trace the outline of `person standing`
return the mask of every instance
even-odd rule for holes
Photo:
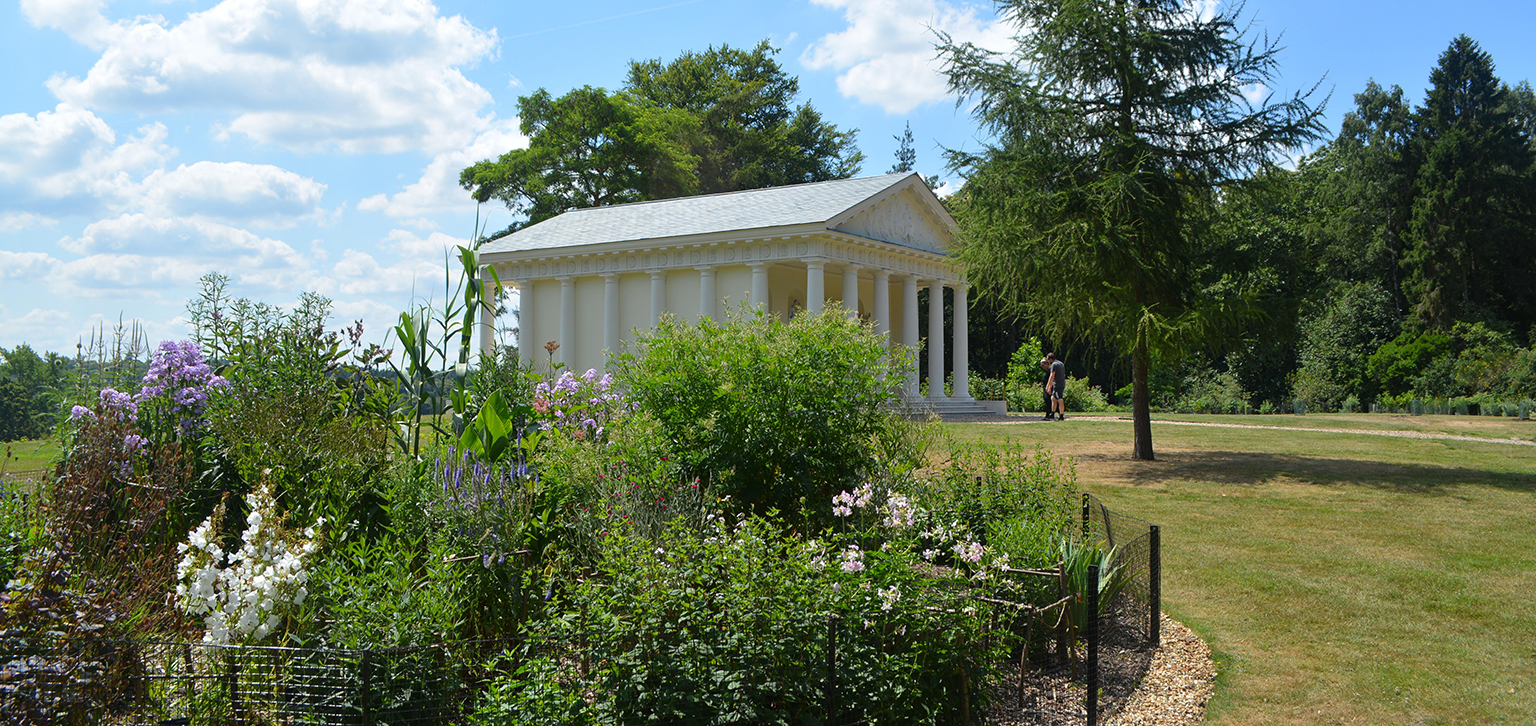
[[[1057,356],[1052,352],[1047,354],[1047,360],[1050,361],[1047,387],[1050,396],[1052,408],[1047,411],[1054,411],[1056,416],[1056,420],[1060,421],[1065,419],[1064,413],[1065,407],[1064,399],[1065,385],[1065,365]],[[1046,419],[1050,418],[1049,412]]]
[[[1052,419],[1053,408],[1051,395],[1049,359],[1043,357],[1039,362],[1042,373],[1039,383],[1042,394],[1042,409],[1045,415],[1042,420],[1048,421]]]

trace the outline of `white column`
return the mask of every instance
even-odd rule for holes
[[[965,401],[971,400],[968,389],[968,285],[962,282],[954,286],[954,310],[953,315],[954,335],[953,365],[954,375],[953,398]]]
[[[526,365],[531,365],[534,360],[534,353],[536,346],[534,331],[534,280],[521,280],[516,282],[519,292],[519,310],[518,315],[519,325],[518,344],[519,358],[520,362]]]
[[[718,299],[716,291],[716,273],[714,267],[697,267],[700,273],[700,320],[706,317],[713,319],[718,317]]]
[[[883,334],[888,333],[890,329],[889,272],[878,268],[873,271],[873,283],[874,329],[877,334]]]
[[[944,352],[943,327],[944,307],[943,282],[934,279],[929,286],[928,349],[928,371],[929,399],[935,401],[944,400]]]
[[[825,282],[824,261],[816,260],[806,260],[807,270],[807,294],[806,307],[807,311],[813,314],[818,314],[823,310],[825,298]]]
[[[651,278],[651,316],[653,328],[659,326],[660,318],[665,311],[666,301],[665,282],[666,284],[666,270],[654,270],[650,272]]]
[[[764,263],[751,264],[752,276],[750,303],[753,308],[761,307],[765,312],[769,306],[768,265]]]
[[[619,348],[620,325],[619,320],[619,276],[616,272],[602,275],[605,282],[604,346],[605,350],[604,360],[605,368],[607,355],[616,353]]]
[[[575,279],[567,276],[559,278],[561,285],[561,303],[560,334],[558,354],[558,361],[568,367],[575,365],[576,357],[575,351],[576,337],[576,317],[575,310],[576,298]]]
[[[842,294],[843,304],[849,317],[857,319],[859,306],[858,293],[858,266],[844,263],[842,274]]]
[[[488,265],[481,270],[480,280],[482,284],[481,306],[479,312],[479,350],[482,357],[494,356],[496,343],[496,299],[498,291],[492,284],[486,271],[490,269]]]
[[[917,401],[919,392],[919,382],[915,356],[919,345],[919,335],[918,312],[919,308],[917,279],[909,275],[903,281],[903,303],[904,307],[902,344],[908,349],[913,357],[912,361],[913,367],[908,373],[907,394],[910,401]]]

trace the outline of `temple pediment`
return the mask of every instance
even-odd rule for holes
[[[834,220],[831,229],[853,235],[944,255],[948,254],[953,234],[948,224],[935,213],[929,199],[925,199],[926,189],[919,191],[910,185],[854,211],[845,221]]]

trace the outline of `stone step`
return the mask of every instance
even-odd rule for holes
[[[903,402],[903,409],[910,415],[921,417],[937,415],[943,420],[980,420],[1001,419],[1006,417],[1006,401],[984,401],[949,399],[933,400],[919,399]]]

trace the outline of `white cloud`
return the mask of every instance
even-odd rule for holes
[[[0,232],[10,232],[19,231],[36,226],[54,226],[58,224],[58,220],[28,212],[24,213],[0,213]]]
[[[421,150],[436,152],[459,147],[492,120],[476,114],[492,100],[488,91],[467,79],[460,70],[496,53],[497,33],[476,28],[460,16],[442,17],[430,0],[226,0],[205,11],[191,14],[180,24],[168,25],[160,18],[143,16],[113,24],[105,30],[67,14],[29,14],[33,22],[80,28],[77,37],[104,38],[101,57],[83,78],[56,76],[47,84],[57,97],[78,106],[145,113],[198,110],[235,114],[219,131],[294,149],[334,149],[349,153]]]
[[[48,275],[60,262],[46,253],[36,252],[16,252],[0,250],[0,279],[19,279],[38,278]]]
[[[980,7],[943,0],[813,0],[818,5],[843,10],[848,26],[845,30],[818,38],[801,54],[801,62],[810,69],[832,68],[841,71],[836,83],[844,96],[879,106],[890,113],[903,114],[921,105],[947,98],[947,83],[936,56],[934,30],[948,33],[958,42],[969,42],[998,51],[1010,47],[1011,29]]]
[[[510,150],[528,147],[528,138],[520,134],[515,120],[494,123],[491,128],[481,133],[466,148],[437,154],[423,171],[421,178],[398,193],[388,196],[380,194],[364,198],[357,207],[365,211],[379,211],[394,217],[412,217],[435,212],[471,210],[475,204],[467,191],[459,186],[459,173],[466,167],[484,159],[496,158]]]
[[[63,31],[76,41],[93,48],[101,48],[113,29],[112,24],[102,15],[105,0],[21,0],[20,5],[22,12],[34,26],[51,28]]]
[[[289,289],[305,284],[312,277],[307,260],[285,242],[259,236],[246,230],[198,218],[166,218],[137,213],[88,224],[80,237],[66,237],[59,242],[65,249],[85,257],[58,265],[49,279],[55,289],[89,295],[113,294],[131,289],[152,293],[168,286],[192,285],[204,273],[219,270],[230,274],[240,285],[269,290]]]
[[[1245,99],[1249,104],[1257,106],[1263,102],[1270,94],[1270,90],[1266,84],[1260,83],[1255,83],[1240,89]]]
[[[162,217],[192,216],[272,227],[291,226],[297,219],[320,216],[319,202],[327,186],[274,165],[202,161],[168,170],[163,165],[177,152],[165,144],[166,127],[158,123],[141,127],[135,135],[119,144],[115,132],[96,114],[69,104],[59,104],[54,111],[43,111],[34,116],[22,113],[0,116],[0,231],[55,223],[48,215],[101,215],[138,209]]]
[[[277,166],[239,162],[218,162],[200,161],[171,171],[157,170],[144,180],[144,207],[152,213],[164,216],[193,216],[241,222],[248,221],[263,226],[290,226],[298,219],[319,214],[319,202],[327,186]]]
[[[391,265],[383,265],[371,254],[353,249],[344,250],[340,260],[329,271],[337,292],[347,295],[375,295],[383,293],[415,293],[415,297],[426,298],[441,292],[445,271],[444,265],[457,246],[467,244],[467,240],[436,232],[422,238],[408,230],[394,229],[379,244],[379,248],[394,253],[399,261]]]
[[[163,164],[174,152],[165,145],[166,129],[160,124],[146,125],[124,143],[118,145],[115,132],[101,119],[89,111],[66,103],[33,116],[23,113],[0,116],[0,211],[40,212],[46,214],[79,213],[90,214],[121,207],[137,195],[136,175]]]

